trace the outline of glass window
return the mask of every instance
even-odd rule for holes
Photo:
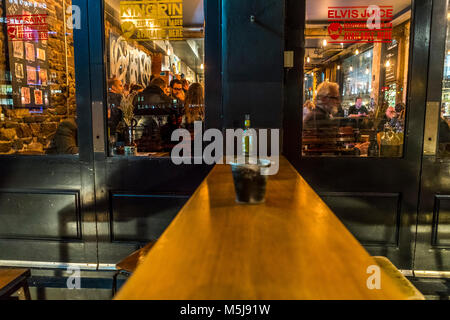
[[[383,157],[401,157],[403,153],[405,114],[408,107],[406,102],[411,6],[411,1],[394,2],[384,5],[374,6],[372,1],[360,1],[357,6],[353,5],[336,7],[323,0],[314,1],[306,0],[306,9],[304,81],[302,157],[316,156]]]
[[[442,157],[450,157],[450,19],[447,19],[447,25],[446,46],[445,50],[446,52],[444,66],[443,78],[442,91],[442,99],[439,122],[439,155]],[[448,12],[450,18],[450,9]]]
[[[108,88],[107,103],[109,156],[168,156],[176,142],[171,142],[171,133],[178,128],[186,128],[192,131],[194,121],[204,121],[204,35],[203,0],[177,0],[165,1],[145,0],[133,1],[105,0],[105,34],[107,53],[107,70]]]
[[[2,22],[6,25],[0,35],[0,154],[18,154],[22,155],[35,154],[78,154],[75,90],[75,75],[73,33],[66,21],[71,21],[71,0],[32,1],[2,0],[0,8]]]

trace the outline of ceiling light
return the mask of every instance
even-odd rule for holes
[[[310,59],[309,54],[306,59],[306,62],[309,63],[310,63]]]
[[[385,64],[385,67],[389,67],[390,65],[390,60],[387,60]]]
[[[359,50],[357,48],[355,51],[355,55],[358,55],[359,54]]]
[[[337,65],[337,70],[340,70],[340,65]]]
[[[200,66],[200,70],[201,68],[203,71],[204,67],[204,65],[203,62]]]
[[[325,38],[322,43],[324,47],[327,46],[327,41]]]

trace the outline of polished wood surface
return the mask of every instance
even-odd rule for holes
[[[333,299],[408,299],[397,283],[381,270],[381,289],[369,289],[367,285],[368,278],[367,267],[377,264],[285,158],[281,158],[279,174],[269,177],[265,204],[256,205],[236,204],[230,165],[216,165],[173,221],[114,299]]]
[[[140,249],[135,251],[125,258],[118,263],[117,262],[116,268],[117,270],[122,271],[122,270],[130,273],[134,272],[137,266],[144,261],[145,257],[155,243],[156,242],[148,242],[144,247]]]
[[[30,277],[31,273],[29,269],[9,268],[0,268],[0,299],[4,299],[7,298],[16,291],[21,290],[19,296],[23,296],[24,299],[30,300],[30,295],[27,280]]]
[[[395,282],[399,285],[400,290],[406,295],[408,300],[425,300],[425,298],[419,290],[405,277],[389,259],[383,256],[374,256],[373,258],[384,272],[388,276]]]

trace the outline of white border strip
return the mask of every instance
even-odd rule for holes
[[[450,271],[440,271],[420,270],[400,270],[401,273],[405,276],[409,277],[428,278],[450,278]]]
[[[7,260],[0,260],[0,266],[19,267],[37,268],[66,269],[70,267],[77,267],[81,270],[105,270],[116,271],[116,264],[108,264],[86,263],[66,263],[58,262],[36,261],[29,261]]]
[[[415,269],[414,274],[416,277],[435,278],[450,278],[450,271],[438,271],[420,270],[416,270]]]

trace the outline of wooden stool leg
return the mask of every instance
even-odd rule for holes
[[[23,289],[26,301],[27,300],[31,300],[31,297],[28,284],[27,280],[25,280],[23,284]]]
[[[113,278],[112,291],[113,298],[116,293],[117,291],[117,277],[119,273],[119,271],[118,271],[114,274]]]
[[[25,280],[21,282],[21,286],[20,287],[16,292],[19,300],[31,300],[31,298],[28,285],[27,280]]]

